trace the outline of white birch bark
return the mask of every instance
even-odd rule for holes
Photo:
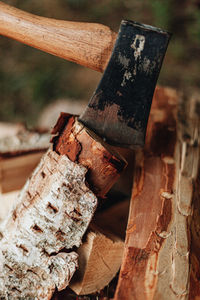
[[[86,230],[91,219],[97,204],[97,200],[95,196],[85,184],[85,180],[86,168],[69,160],[66,155],[59,155],[50,149],[45,155],[31,177],[27,182],[20,194],[14,208],[1,225],[0,258],[0,299],[50,299],[56,287],[59,291],[67,286],[77,266],[77,254],[71,250],[74,246],[80,247],[82,237]],[[65,253],[63,249],[69,249]]]

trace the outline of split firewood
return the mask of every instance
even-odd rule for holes
[[[123,252],[124,248],[124,243],[120,239],[115,236],[111,235],[105,235],[96,230],[97,231],[91,231],[87,234],[86,241],[81,245],[77,251],[79,257],[78,261],[79,263],[79,267],[71,281],[69,287],[78,295],[85,295],[94,293],[104,288],[114,277],[119,270],[121,265]]]
[[[91,220],[97,205],[97,199],[93,191],[102,197],[119,176],[125,165],[124,161],[110,152],[100,143],[90,136],[84,127],[77,122],[75,118],[66,114],[62,114],[53,131],[56,135],[53,139],[53,149],[49,149],[22,190],[15,206],[1,225],[0,259],[0,297],[13,299],[21,297],[26,299],[31,298],[50,299],[55,289],[64,289],[68,284],[77,267],[77,254],[71,248],[80,246],[82,238]]]
[[[184,102],[180,95],[173,90],[169,89],[157,88],[149,124],[146,145],[144,152],[137,152],[136,157],[135,177],[126,235],[124,256],[115,297],[116,300],[131,299],[155,300],[196,299],[200,297],[199,271],[200,264],[199,253],[200,246],[199,239],[200,220],[199,215],[199,189],[197,175],[199,168],[199,153],[200,131],[199,108],[200,103],[197,97]],[[180,108],[178,113],[178,103]]]
[[[38,164],[42,156],[49,147],[49,140],[50,136],[49,133],[42,133],[34,131],[29,131],[25,130],[22,126],[17,126],[12,125],[8,126],[8,131],[2,123],[0,126],[0,133],[2,129],[2,131],[8,135],[0,138],[0,185],[2,193],[7,193],[12,191],[21,189],[23,186],[27,178]]]
[[[183,142],[181,168],[179,183],[180,189],[182,189],[182,195],[180,194],[183,198],[183,204],[181,207],[182,211],[185,207],[187,213],[191,214],[190,218],[188,217],[189,232],[191,244],[189,259],[190,264],[189,267],[189,300],[197,300],[200,296],[200,282],[199,278],[200,266],[200,158],[199,160],[200,152],[200,117],[200,95],[194,95],[190,102],[191,107],[186,107],[185,112],[187,116],[187,111],[191,111],[190,117],[189,121],[184,114],[182,117],[182,132],[185,134],[181,136]]]

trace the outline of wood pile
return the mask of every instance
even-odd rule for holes
[[[186,299],[197,300],[200,296],[200,238],[200,171],[199,162],[200,122],[199,118],[200,98],[198,94],[186,99],[173,89],[158,87],[155,92],[152,109],[149,121],[145,149],[126,153],[126,158],[130,166],[122,173],[126,163],[121,156],[123,150],[118,149],[119,154],[89,134],[77,121],[75,117],[62,113],[53,131],[53,138],[49,147],[49,134],[38,132],[28,132],[19,125],[14,127],[1,124],[0,129],[5,134],[0,140],[1,204],[1,234],[0,249],[1,253],[0,294],[1,299],[32,299],[76,299],[76,294],[81,300],[87,294],[90,300],[100,294],[102,299],[151,300]],[[134,174],[132,194],[128,197],[127,189]],[[104,291],[98,294],[106,285],[107,291],[113,289],[111,294]],[[117,180],[118,182],[107,197],[105,196]],[[108,286],[114,276],[115,283]],[[116,276],[121,265],[120,274]],[[55,289],[62,292],[54,293]],[[23,185],[18,197],[16,196]],[[119,177],[122,171],[121,182]]]

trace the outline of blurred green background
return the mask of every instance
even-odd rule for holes
[[[198,89],[200,76],[200,0],[181,0],[183,1],[161,0],[82,0],[11,0],[4,2],[32,13],[53,18],[76,21],[97,22],[110,26],[113,30],[117,31],[120,23],[123,18],[153,25],[169,31],[173,34],[163,65],[159,80],[160,84],[174,87],[187,93]],[[69,98],[78,101],[89,99],[101,76],[101,74],[29,47],[4,37],[0,36],[0,121],[19,122],[25,122],[30,127],[36,124],[41,111],[45,106],[58,99],[65,98]]]

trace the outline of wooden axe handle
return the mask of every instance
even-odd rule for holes
[[[0,34],[16,40],[54,55],[77,63],[92,69],[102,72],[105,68],[109,59],[117,35],[108,27],[100,24],[90,23],[85,23],[57,20],[38,16],[31,14],[10,6],[0,1]]]

